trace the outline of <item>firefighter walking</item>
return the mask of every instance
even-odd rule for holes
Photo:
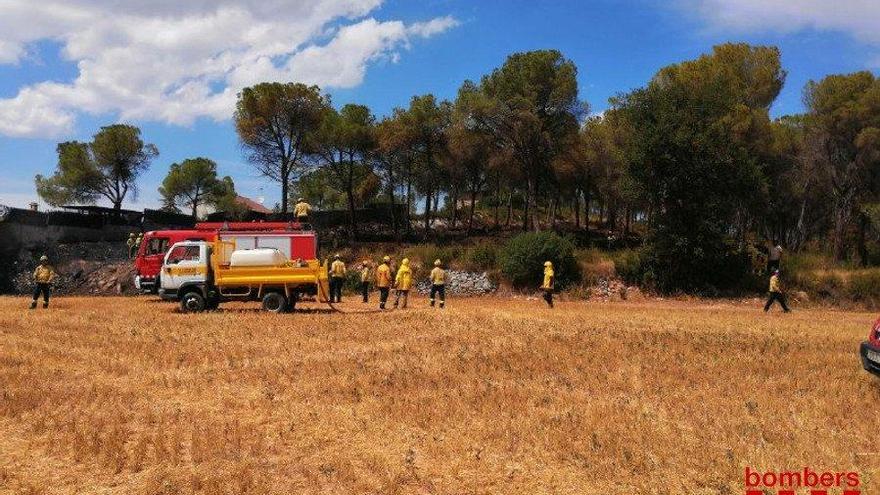
[[[50,285],[56,276],[54,269],[48,262],[48,257],[44,255],[40,257],[40,262],[33,274],[35,285],[32,302],[29,309],[35,309],[37,306],[37,300],[41,294],[43,298],[43,308],[48,308],[50,295]]]
[[[368,261],[363,261],[360,266],[360,279],[362,299],[362,303],[368,303],[369,290],[370,268]]]
[[[336,302],[341,303],[342,288],[343,288],[347,272],[345,263],[340,259],[340,255],[336,254],[330,268],[330,302],[332,303]]]
[[[401,309],[407,309],[408,295],[412,285],[412,272],[410,267],[408,258],[404,258],[401,262],[401,265],[396,274],[395,281],[396,295],[394,304],[394,308],[398,308],[399,305]]]
[[[544,271],[543,282],[541,288],[543,292],[543,298],[551,309],[554,307],[553,302],[553,294],[555,279],[555,275],[551,261],[545,261],[544,266]]]
[[[430,273],[431,288],[430,289],[430,306],[435,307],[435,296],[439,295],[440,302],[439,306],[442,310],[445,306],[445,284],[446,272],[442,267],[442,263],[440,259],[436,259],[434,262],[434,267]]]
[[[375,276],[376,278],[376,286],[379,291],[379,296],[380,300],[379,309],[384,311],[388,297],[391,284],[391,270],[389,264],[390,260],[390,256],[385,256],[382,263],[377,267]]]
[[[774,269],[769,284],[769,296],[763,311],[768,312],[774,302],[778,301],[784,312],[786,313],[791,312],[786,303],[786,299],[782,291],[779,277],[780,269]]]

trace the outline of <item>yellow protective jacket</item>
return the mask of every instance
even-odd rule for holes
[[[54,279],[56,274],[54,270],[51,266],[47,265],[38,265],[34,272],[34,279],[36,283],[50,283]]]
[[[776,275],[772,275],[770,279],[769,286],[769,292],[777,292],[777,293],[781,292],[781,287],[779,281],[779,277]]]
[[[382,263],[376,270],[376,286],[380,288],[388,288],[391,284],[391,272],[389,267],[386,263]]]
[[[307,203],[303,202],[299,202],[294,207],[294,213],[296,217],[301,217],[308,216],[311,210],[311,206]]]
[[[330,272],[331,276],[335,278],[344,278],[346,274],[346,268],[345,263],[340,260],[336,260],[331,263]]]
[[[360,274],[360,278],[361,282],[368,282],[370,277],[370,268],[368,267],[364,267],[363,269],[362,267]]]
[[[430,278],[432,285],[445,285],[446,271],[439,267],[434,267],[430,273]]]
[[[395,285],[398,290],[410,290],[412,283],[412,272],[409,266],[408,260],[403,260],[401,266],[397,272],[395,280]]]
[[[544,274],[543,283],[541,288],[546,290],[553,289],[554,282],[554,270],[548,267],[544,269]]]

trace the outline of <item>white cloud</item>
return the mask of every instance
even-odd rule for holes
[[[808,29],[835,31],[846,33],[865,43],[880,46],[880,1],[876,0],[682,0],[682,6],[685,10],[696,13],[713,27],[724,30],[747,31],[774,31],[788,33]]]
[[[237,92],[246,85],[266,80],[299,81],[330,87],[352,87],[362,83],[368,64],[381,59],[396,61],[400,50],[409,47],[411,39],[430,37],[455,27],[458,21],[447,16],[407,25],[397,20],[380,21],[367,17],[383,0],[165,0],[90,0],[64,1],[0,0],[0,63],[25,64],[29,44],[42,40],[61,42],[63,57],[77,65],[79,75],[70,83],[44,82],[20,88],[17,96],[0,100],[0,134],[17,137],[59,137],[73,132],[78,112],[117,114],[121,120],[147,120],[186,125],[201,117],[223,120],[231,117]]]

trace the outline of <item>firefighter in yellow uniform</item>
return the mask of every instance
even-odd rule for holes
[[[446,273],[442,266],[441,260],[437,258],[434,262],[434,267],[430,273],[431,288],[430,291],[430,306],[434,308],[435,302],[435,296],[439,294],[440,302],[439,306],[442,310],[445,306],[445,285]]]
[[[136,252],[137,242],[136,238],[136,234],[132,232],[126,242],[127,248],[128,246],[128,251],[129,259],[133,258]]]
[[[44,255],[40,257],[40,262],[33,273],[35,285],[32,302],[29,309],[36,309],[38,297],[42,294],[43,298],[43,308],[48,308],[50,295],[50,285],[56,276],[54,269],[48,262],[48,257]]]
[[[347,271],[345,263],[340,259],[340,255],[336,254],[330,268],[330,302],[341,302],[342,289],[344,284]]]
[[[360,268],[360,276],[362,299],[362,303],[368,303],[369,289],[370,269],[369,262],[365,260],[361,263]]]
[[[298,222],[302,224],[305,224],[309,222],[309,216],[312,208],[310,204],[300,197],[294,207],[294,214]]]
[[[543,291],[543,297],[550,308],[553,308],[553,293],[555,281],[555,275],[551,261],[546,261],[544,264],[544,271],[543,282],[541,288]]]
[[[412,272],[410,268],[408,258],[404,258],[401,262],[401,265],[397,272],[395,279],[396,296],[394,304],[394,308],[397,308],[400,303],[401,310],[407,308],[409,290],[411,289],[412,283]]]
[[[780,270],[777,268],[772,271],[769,283],[769,296],[764,308],[764,312],[768,312],[775,300],[778,301],[785,313],[791,312],[787,306],[786,299],[782,291],[779,279]]]
[[[384,311],[388,297],[391,284],[391,270],[389,264],[390,260],[390,256],[385,256],[382,263],[377,267],[375,277],[376,275],[376,286],[379,290],[380,294],[380,303],[379,308]]]

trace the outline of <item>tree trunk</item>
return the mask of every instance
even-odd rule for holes
[[[580,215],[580,191],[578,190],[574,196],[573,205],[573,212],[574,212],[576,228],[579,230],[581,226]]]
[[[425,195],[425,203],[424,220],[425,236],[427,237],[430,228],[431,206],[431,201],[432,195],[429,190]]]
[[[527,177],[527,186],[523,212],[523,220],[522,227],[523,231],[528,231],[532,224],[531,221],[533,195],[535,187],[534,179],[531,177]]]
[[[585,189],[583,193],[584,195],[584,223],[585,231],[589,232],[590,228],[590,221],[591,195],[589,189]]]
[[[513,192],[512,190],[508,193],[507,212],[506,223],[506,227],[509,228],[511,223],[512,217],[512,208],[513,210],[512,201]]]
[[[470,197],[471,201],[469,210],[469,214],[467,230],[468,237],[471,234],[473,226],[473,221],[475,213],[475,206],[477,191],[472,189]],[[496,207],[496,226],[497,224],[497,205]]]
[[[282,197],[281,204],[281,214],[286,215],[288,211],[288,205],[289,183],[289,170],[288,172],[285,166],[281,174],[281,184],[282,188],[281,193]]]

